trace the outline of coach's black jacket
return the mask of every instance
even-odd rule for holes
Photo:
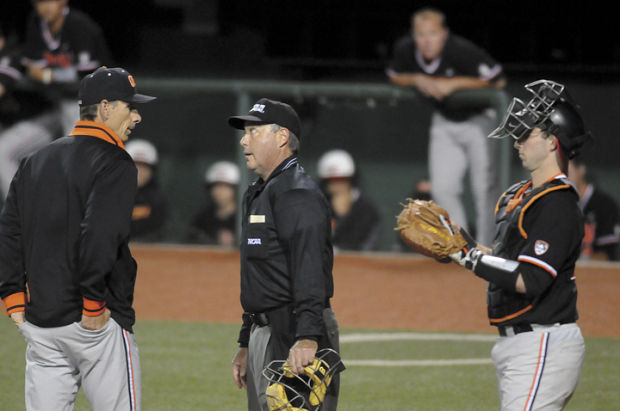
[[[331,241],[330,214],[328,202],[317,185],[298,163],[298,159],[294,156],[287,159],[275,169],[266,181],[260,179],[249,187],[244,197],[243,206],[241,248],[241,302],[244,310],[251,313],[280,312],[289,308],[292,315],[292,335],[295,339],[313,337],[319,340],[325,332],[322,314],[333,294],[333,280],[332,276],[333,252]],[[247,346],[251,324],[245,315],[239,339],[240,346]]]
[[[136,192],[137,170],[118,136],[107,127],[94,122],[79,121],[70,136],[61,138],[22,160],[13,181],[0,217],[0,295],[4,300],[9,313],[22,310],[25,302],[26,319],[37,326],[46,327],[63,326],[81,320],[81,313],[95,315],[102,313],[106,305],[112,311],[112,317],[124,328],[131,331],[135,318],[132,302],[137,267],[128,247],[132,208]]]

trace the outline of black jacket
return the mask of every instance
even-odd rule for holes
[[[106,305],[112,311],[112,317],[124,328],[131,331],[135,318],[132,302],[137,267],[128,247],[131,215],[136,191],[137,170],[121,141],[109,128],[95,122],[79,121],[70,136],[61,138],[22,160],[11,185],[0,219],[0,295],[5,301],[9,313],[21,310],[18,306],[26,302],[26,320],[40,327],[57,327],[80,321],[82,313],[94,315],[103,312]]]
[[[322,318],[322,310],[329,306],[329,300],[333,295],[333,254],[331,236],[329,204],[318,186],[299,164],[294,156],[287,159],[275,169],[266,182],[260,179],[249,187],[243,199],[242,232],[240,249],[241,261],[241,304],[246,312],[257,313],[267,312],[290,305],[294,316],[294,338],[323,336],[325,327]],[[250,324],[245,317],[245,321],[241,331],[239,341],[242,346],[248,344]]]

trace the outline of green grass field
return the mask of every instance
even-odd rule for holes
[[[459,341],[447,339],[343,342],[341,348],[343,360],[352,362],[343,374],[339,410],[498,410],[494,369],[490,363],[467,365],[440,365],[377,366],[355,365],[364,360],[434,360],[475,359],[488,360],[493,342],[487,338],[480,341]],[[237,389],[232,380],[230,362],[236,349],[237,325],[140,321],[135,328],[141,357],[143,385],[143,410],[245,410],[245,393]],[[580,384],[567,410],[619,410],[620,398],[620,339],[588,338],[586,357]],[[24,410],[24,341],[7,318],[0,323],[0,409],[10,411]],[[90,410],[88,403],[80,392],[75,410]],[[340,336],[346,341],[348,335],[361,333],[368,334],[374,331],[343,329]]]

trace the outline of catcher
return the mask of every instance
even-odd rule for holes
[[[531,178],[513,185],[498,200],[495,212],[496,232],[492,251],[478,245],[463,230],[453,228],[446,213],[431,203],[409,202],[398,218],[400,234],[412,248],[443,261],[449,259],[470,270],[488,282],[487,298],[489,323],[498,328],[499,335],[491,354],[498,380],[498,390],[502,410],[562,410],[574,393],[579,379],[585,351],[585,343],[580,329],[576,322],[578,318],[575,268],[584,235],[583,216],[578,206],[579,194],[566,175],[569,159],[576,156],[591,137],[585,126],[578,107],[566,92],[563,85],[549,80],[540,80],[524,86],[533,97],[527,102],[514,98],[502,123],[489,137],[496,138],[512,137],[523,166],[529,173]]]

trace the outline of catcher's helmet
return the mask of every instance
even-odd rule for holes
[[[294,374],[286,361],[271,361],[261,373],[270,383],[266,391],[267,398],[270,411],[315,411],[319,409],[323,401],[334,376],[345,368],[338,353],[330,348],[318,351],[313,363],[304,368],[306,374],[302,375]]]
[[[560,145],[569,158],[573,158],[591,137],[590,132],[586,130],[583,120],[577,106],[566,93],[564,85],[548,80],[540,80],[527,84],[524,88],[534,95],[529,102],[525,103],[518,98],[514,98],[501,125],[490,134],[489,138],[503,138],[509,135],[518,141],[528,137],[533,128],[537,127],[544,131],[557,137]]]

